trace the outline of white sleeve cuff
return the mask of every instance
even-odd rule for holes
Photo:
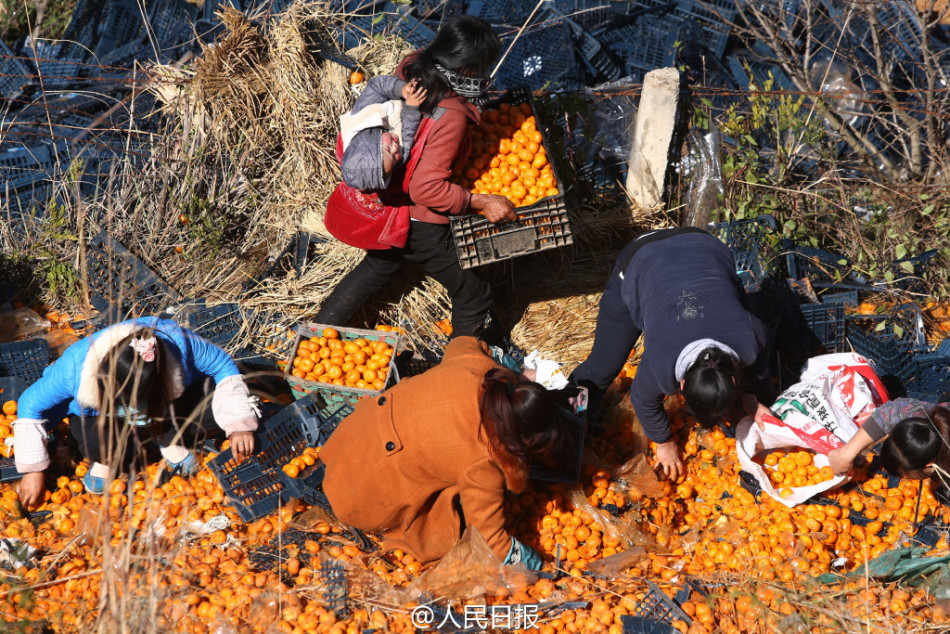
[[[258,415],[254,405],[255,399],[251,395],[241,375],[233,375],[223,380],[216,385],[212,400],[212,409],[215,420],[228,436],[235,432],[244,431],[255,431],[257,427]]]
[[[26,473],[43,471],[49,466],[50,461],[46,446],[48,434],[45,429],[43,420],[35,419],[19,418],[12,423],[14,456],[16,467],[19,473]]]

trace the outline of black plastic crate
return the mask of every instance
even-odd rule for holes
[[[683,18],[682,27],[680,31],[680,41],[691,41],[701,45],[711,52],[716,59],[721,59],[725,51],[730,34],[728,25],[734,21],[736,14],[736,8],[733,0],[680,0],[673,14]],[[683,37],[687,29],[690,34],[689,38]]]
[[[132,0],[115,0],[109,3],[108,10],[103,27],[99,35],[95,51],[95,56],[101,60],[102,56],[139,38],[144,34],[145,22],[138,4]]]
[[[296,329],[286,317],[257,311],[244,313],[244,329],[241,336],[248,338],[249,343],[233,351],[232,356],[235,360],[252,368],[263,370],[281,370],[283,362],[286,361],[294,346],[297,334]]]
[[[611,58],[604,46],[578,23],[564,16],[565,23],[569,26],[576,53],[592,77],[610,81],[619,79],[622,73],[621,69]]]
[[[39,379],[50,362],[50,348],[46,339],[41,336],[36,338],[0,344],[0,376],[18,377],[31,384]]]
[[[86,280],[90,291],[90,301],[98,311],[111,314],[121,320],[129,317],[156,314],[169,306],[182,300],[180,294],[173,290],[151,269],[129,251],[126,247],[103,231],[91,240],[86,251]]]
[[[813,283],[824,285],[842,283],[866,284],[866,280],[858,274],[854,273],[847,259],[843,256],[831,253],[823,249],[796,245],[786,243],[785,247],[788,277],[795,279],[809,278]]]
[[[464,9],[466,14],[475,16],[493,24],[520,25],[529,14],[533,7],[521,2],[511,2],[507,0],[467,0],[464,4]]]
[[[446,17],[454,16],[463,12],[461,0],[413,0],[413,8],[416,15],[419,19],[438,21]]]
[[[846,331],[845,308],[843,304],[798,304],[786,305],[780,321],[777,337],[777,350],[780,367],[780,381],[783,386],[797,381],[802,368],[809,358],[822,354],[846,351]]]
[[[879,376],[894,378],[904,382],[909,379],[914,369],[915,355],[925,350],[926,342],[922,316],[919,310],[911,304],[904,304],[889,313],[878,315],[853,315],[847,317],[847,337],[856,352],[872,361]]]
[[[466,269],[506,260],[516,257],[569,245],[573,243],[573,235],[569,223],[564,192],[566,185],[557,170],[546,134],[542,133],[542,142],[560,193],[556,195],[543,198],[531,205],[516,208],[517,220],[507,223],[493,224],[480,215],[472,214],[451,217],[450,221],[452,233],[461,267]],[[502,102],[517,104],[528,102],[541,131],[540,121],[530,92],[522,87],[510,91],[485,106],[491,107]]]
[[[235,461],[230,448],[222,452],[208,463],[232,504],[243,521],[250,521],[275,511],[281,503],[298,496],[300,485],[282,471],[282,467],[306,448],[320,445],[350,410],[338,404],[324,405],[317,395],[311,395],[284,408],[262,425],[258,432],[258,451],[239,465]],[[302,476],[306,478],[310,473],[305,472]],[[314,472],[316,465],[308,470]]]
[[[621,615],[621,621],[624,633],[655,633],[675,631],[671,626],[674,621],[681,621],[688,625],[692,623],[692,619],[688,616],[674,600],[669,597],[652,581],[648,581],[649,590],[644,598],[634,608],[634,615]]]
[[[0,378],[0,405],[10,400],[17,401],[30,384],[20,376],[5,376]]]
[[[640,70],[646,72],[671,65],[675,59],[676,53],[674,45],[682,23],[681,19],[675,16],[650,14],[638,17],[635,23],[611,28],[603,34],[601,41],[614,53],[627,64],[629,70]]]
[[[737,271],[749,271],[756,282],[761,283],[771,272],[774,252],[770,239],[778,228],[773,216],[761,215],[754,219],[742,220],[716,224],[709,227],[709,231],[729,247],[733,254]]]
[[[909,397],[928,402],[939,402],[950,390],[950,357],[937,353],[915,355],[913,363],[904,382],[904,386]]]
[[[929,291],[927,284],[929,276],[930,267],[935,264],[939,254],[938,249],[932,249],[914,257],[891,262],[888,267],[895,276],[894,286],[907,291],[925,293]]]
[[[52,145],[38,145],[31,147],[19,147],[0,153],[0,182],[4,183],[4,187],[15,189],[41,181],[47,181],[51,178],[58,165],[65,165],[69,162],[67,146],[65,140]]]
[[[757,90],[764,90],[765,83],[772,77],[772,90],[796,90],[795,85],[778,65],[770,64],[759,59],[754,55],[746,51],[739,51],[729,56],[728,60],[729,68],[733,78],[740,87],[746,88],[754,84]]]
[[[15,98],[20,92],[23,85],[28,83],[33,79],[33,75],[25,63],[16,57],[13,52],[4,42],[0,41],[0,95],[8,99]]]
[[[188,328],[202,337],[223,348],[228,348],[240,333],[244,319],[240,306],[235,303],[225,303],[211,306],[202,306],[189,311],[187,318],[188,322]]]
[[[596,34],[607,26],[614,20],[623,17],[626,12],[634,7],[634,3],[630,2],[624,3],[605,0],[555,0],[555,6],[564,14],[592,34]]]
[[[856,308],[859,304],[859,298],[857,290],[844,290],[836,291],[833,286],[828,288],[830,292],[826,292],[820,296],[820,301],[824,304],[841,304],[847,307]]]
[[[512,89],[526,85],[532,90],[551,90],[575,78],[576,64],[570,28],[563,18],[549,12],[542,12],[518,34],[502,36],[502,49],[506,54],[494,76],[496,85],[502,89]]]

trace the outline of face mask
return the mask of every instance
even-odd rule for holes
[[[491,77],[468,77],[458,72],[447,69],[436,62],[435,67],[456,93],[469,99],[477,98],[485,94],[488,90],[492,83]]]

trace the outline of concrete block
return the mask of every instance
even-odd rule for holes
[[[662,68],[647,73],[643,85],[628,162],[629,169],[626,182],[626,188],[632,200],[643,209],[651,209],[663,203],[666,174],[679,116],[680,88],[680,72],[674,68]]]

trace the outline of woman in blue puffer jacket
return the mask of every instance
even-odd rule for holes
[[[191,412],[174,411],[187,399],[180,399],[190,385],[199,388],[207,377],[216,382],[211,408],[216,421],[230,439],[236,457],[240,460],[253,453],[257,416],[253,400],[235,363],[225,351],[172,321],[155,318],[142,318],[115,324],[72,345],[21,397],[18,403],[18,418],[13,424],[16,467],[23,476],[19,486],[20,502],[29,507],[41,503],[44,491],[44,472],[50,463],[45,422],[65,405],[68,409],[71,435],[76,439],[83,454],[93,462],[83,481],[89,491],[102,494],[109,477],[126,467],[153,440],[171,469],[187,474],[199,466],[193,454],[180,444],[181,434],[177,424]],[[130,437],[123,434],[126,424]]]

